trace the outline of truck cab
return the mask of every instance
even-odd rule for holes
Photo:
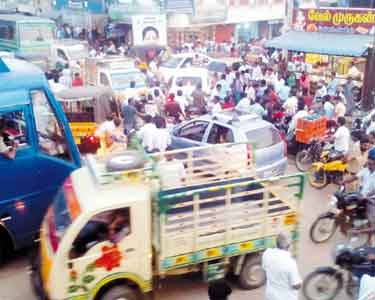
[[[0,262],[7,250],[30,246],[37,236],[42,219],[58,188],[71,171],[80,166],[80,156],[71,134],[68,123],[62,110],[50,90],[46,78],[40,69],[25,61],[14,59],[1,59],[0,64],[0,139],[3,150],[17,144],[14,160],[0,152],[0,180],[1,184],[0,201]]]
[[[134,60],[122,57],[110,57],[103,58],[88,58],[86,61],[86,68],[85,72],[86,78],[86,82],[91,85],[103,86],[111,89],[117,97],[121,97],[126,96],[126,91],[130,88],[130,84],[133,80],[135,83],[135,87],[139,95],[143,95],[147,93],[146,79],[146,75],[136,68]]]

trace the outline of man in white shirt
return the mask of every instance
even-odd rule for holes
[[[152,123],[152,118],[150,115],[146,115],[144,119],[146,124],[142,126],[137,134],[138,138],[142,141],[142,145],[147,152],[151,152],[155,150],[154,139],[155,141],[155,135],[157,135],[157,129],[154,123]]]
[[[320,81],[318,85],[318,88],[315,94],[315,98],[314,96],[315,101],[320,98],[321,99],[323,99],[324,96],[327,95],[327,89],[323,81]]]
[[[291,116],[292,116],[296,113],[298,104],[298,100],[294,92],[293,92],[289,98],[284,102],[283,107],[285,110],[286,115]]]
[[[345,155],[348,154],[349,150],[350,142],[351,138],[349,129],[345,126],[346,122],[345,118],[343,117],[339,117],[337,121],[339,126],[334,135],[332,138],[334,139],[334,148],[335,150],[340,152]]]
[[[361,73],[355,65],[355,63],[353,62],[351,62],[351,66],[348,70],[347,76],[352,78],[356,78],[360,77]]]
[[[163,189],[177,188],[182,186],[186,180],[186,173],[183,162],[175,159],[173,154],[169,152],[165,152],[165,161],[161,161],[158,165],[158,169],[161,183]]]
[[[262,79],[263,77],[262,69],[261,68],[257,62],[255,66],[256,67],[254,67],[252,75],[252,79],[257,81]]]
[[[346,107],[341,98],[342,97],[337,96],[334,98],[335,102],[335,117],[336,119],[340,117],[345,117],[346,111]]]
[[[249,98],[248,98],[245,93],[239,102],[236,106],[236,110],[237,110],[241,112],[246,112],[248,113],[250,109],[251,102]]]
[[[359,295],[358,300],[371,300],[375,299],[375,277],[372,277],[366,274],[362,276],[360,283]]]
[[[308,116],[308,112],[305,110],[305,106],[304,103],[298,103],[298,109],[297,113],[293,116],[289,124],[288,130],[288,134],[290,134],[294,133],[298,120],[298,119],[302,119]]]
[[[283,234],[278,234],[276,241],[277,248],[269,248],[263,253],[262,262],[262,266],[265,271],[267,280],[266,284],[265,297],[266,300],[298,300],[298,290],[300,289],[302,282],[296,262],[289,251],[290,241],[288,237]]]
[[[220,102],[220,98],[217,96],[215,96],[212,101],[211,112],[213,114],[218,113],[222,111],[222,108]]]

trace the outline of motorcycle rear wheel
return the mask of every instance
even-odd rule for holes
[[[322,243],[327,241],[332,238],[336,231],[338,226],[334,218],[332,217],[327,216],[323,216],[317,218],[312,225],[310,229],[310,239],[315,243]],[[322,233],[326,233],[327,234],[322,238],[317,237]],[[329,220],[329,226],[325,223]]]
[[[343,282],[342,278],[335,273],[320,270],[316,270],[308,275],[305,279],[303,283],[303,293],[305,297],[309,300],[331,300],[335,298],[343,287]]]
[[[308,173],[308,179],[311,186],[318,189],[321,189],[328,185],[328,179],[327,174],[324,170],[320,169],[317,169],[317,167],[313,165],[309,170]]]
[[[310,152],[306,148],[305,150],[299,151],[296,155],[295,160],[296,166],[299,171],[304,172],[308,171],[310,169],[313,162],[313,158]]]

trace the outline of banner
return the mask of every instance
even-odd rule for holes
[[[227,19],[227,23],[245,23],[261,21],[277,20],[281,20],[285,19],[285,12],[286,0],[269,0],[265,1],[259,0],[229,0],[229,3]]]
[[[227,0],[194,0],[194,13],[191,20],[192,23],[220,23],[225,21],[227,16]]]
[[[317,32],[341,33],[352,34],[356,34],[371,35],[375,34],[375,10],[367,9],[366,10],[362,9],[300,9],[294,11],[293,20],[293,29],[298,31]]]
[[[133,36],[134,46],[141,46],[152,45],[167,46],[167,37],[166,30],[167,26],[166,21],[166,15],[139,15],[132,17]]]

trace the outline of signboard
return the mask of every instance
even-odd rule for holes
[[[285,19],[285,10],[286,0],[274,0],[270,1],[254,0],[229,0],[228,12],[227,19],[226,23],[246,23],[259,21],[280,20]]]
[[[158,45],[163,46],[167,45],[167,39],[166,28],[167,30],[166,15],[140,15],[132,17],[133,36],[134,46]]]
[[[194,0],[194,13],[191,19],[192,23],[216,23],[225,22],[227,15],[227,0]]]
[[[349,9],[300,9],[294,11],[293,22],[293,29],[298,31],[317,32],[341,33],[352,34],[358,34],[371,35],[375,34],[375,10]]]
[[[114,0],[109,3],[108,13],[111,19],[116,20],[129,20],[127,19],[134,15],[155,14],[160,14],[161,10],[161,5],[160,1],[154,0]]]

